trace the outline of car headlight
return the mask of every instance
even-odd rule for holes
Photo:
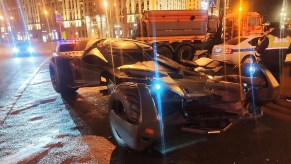
[[[33,48],[31,47],[30,46],[27,50],[30,52],[33,52]]]
[[[19,51],[20,50],[16,47],[14,47],[13,50],[14,53],[18,53]]]

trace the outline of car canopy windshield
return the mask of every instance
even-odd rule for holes
[[[72,44],[61,44],[59,50],[59,52],[63,52],[74,51],[76,47],[76,44],[74,43],[70,43]]]

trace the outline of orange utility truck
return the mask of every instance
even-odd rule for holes
[[[205,40],[207,32],[216,32],[219,25],[214,23],[215,19],[209,22],[208,11],[206,10],[156,10],[154,11],[144,11],[138,23],[134,32],[134,39],[140,40],[149,43],[154,47],[157,48],[157,52],[160,54],[178,61],[187,60],[192,60],[197,49],[201,49],[201,43]],[[209,27],[210,24],[213,27]]]
[[[235,13],[227,14],[225,18],[225,34],[226,40],[236,37],[240,34],[240,36],[246,36],[259,34],[263,34],[264,31],[263,30],[262,19],[260,14],[256,12],[244,12],[239,15],[239,13]]]

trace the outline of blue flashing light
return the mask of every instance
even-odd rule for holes
[[[13,50],[14,53],[18,53],[20,50],[16,47],[14,47]]]
[[[248,64],[244,65],[244,66],[242,70],[242,72],[243,74],[241,75],[249,77],[253,77],[256,72],[259,72],[257,71],[261,69],[255,64]]]
[[[162,82],[157,80],[158,81],[153,81],[152,88],[151,86],[152,89],[151,90],[156,93],[160,93],[164,90],[164,86]]]
[[[252,66],[250,66],[249,69],[250,74],[253,75],[256,70],[256,68]]]
[[[161,85],[159,84],[155,84],[155,88],[158,90],[162,89],[161,88]]]
[[[77,39],[75,40],[58,40],[55,42],[59,44],[66,43],[77,43],[81,40]]]
[[[31,47],[30,46],[27,50],[29,51],[27,52],[33,52],[33,48]]]

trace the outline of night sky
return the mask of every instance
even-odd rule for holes
[[[264,21],[276,21],[280,17],[281,7],[282,9],[283,0],[243,0],[244,11],[255,11],[263,15]],[[230,4],[231,4],[230,8],[235,9],[233,8],[238,8],[239,2],[241,1],[237,0],[230,0]],[[287,18],[291,16],[290,10],[291,12],[291,2],[289,2],[289,10],[287,14]],[[291,0],[286,0],[287,2]]]

